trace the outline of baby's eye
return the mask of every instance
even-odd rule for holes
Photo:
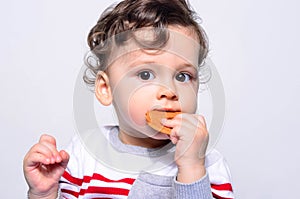
[[[152,72],[148,71],[142,71],[138,73],[138,77],[142,80],[150,80],[154,79],[154,74]]]
[[[192,79],[191,75],[190,75],[186,73],[180,72],[182,73],[177,74],[175,77],[176,80],[180,82],[187,82]]]

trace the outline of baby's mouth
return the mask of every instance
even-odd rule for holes
[[[154,108],[156,109],[152,109],[151,111],[166,112],[181,112],[181,110],[180,109],[170,108]]]

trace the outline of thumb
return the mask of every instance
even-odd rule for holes
[[[60,163],[63,168],[66,169],[67,165],[69,161],[70,156],[69,155],[65,150],[61,150],[59,153],[60,157],[61,155],[62,161]]]

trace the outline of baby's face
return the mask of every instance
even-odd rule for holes
[[[169,43],[162,51],[149,51],[135,50],[119,57],[107,70],[108,75],[113,98],[113,104],[118,115],[120,126],[126,132],[135,134],[137,136],[145,135],[159,139],[167,139],[168,137],[156,132],[146,125],[145,115],[147,111],[153,110],[170,111],[180,111],[186,113],[195,113],[197,106],[198,78],[198,50],[192,49],[196,40],[196,36],[189,29],[177,28],[171,28],[177,33],[171,33]]]

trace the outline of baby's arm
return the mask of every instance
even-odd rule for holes
[[[176,197],[181,198],[212,198],[212,194],[210,188],[210,184],[206,170],[205,165],[205,156],[206,150],[208,143],[208,133],[205,120],[203,116],[191,114],[180,114],[170,120],[166,120],[162,121],[163,125],[167,126],[172,128],[170,136],[171,141],[176,144],[175,159],[178,169],[178,171],[174,186],[176,191],[175,193]]]
[[[46,135],[42,135],[38,143],[33,146],[26,155],[23,162],[23,169],[25,178],[29,187],[28,196],[31,199],[37,199],[35,198],[44,199],[55,199],[57,196],[59,185],[59,180],[67,166],[69,158],[69,154],[63,150],[59,151],[56,148],[56,140],[52,136]]]
[[[176,145],[175,157],[175,161],[178,167],[178,171],[177,180],[182,183],[192,183],[200,179],[205,176],[206,172],[205,165],[205,154],[208,142],[208,132],[206,126],[205,120],[203,116],[191,114],[180,114],[170,120],[166,120],[162,121],[163,125],[173,128],[172,129],[170,136],[171,141]]]
[[[182,114],[175,117],[174,119],[162,121],[163,125],[173,128],[171,132],[171,139],[174,144],[176,144],[175,161],[178,167],[178,172],[177,177],[174,183],[176,197],[181,198],[213,198],[234,198],[231,185],[230,174],[226,163],[221,155],[215,151],[210,153],[205,160],[205,155],[208,142],[208,133],[204,117],[203,116],[188,114]],[[209,166],[205,169],[205,162]],[[213,191],[216,187],[216,193]],[[208,176],[209,170],[211,175]]]

